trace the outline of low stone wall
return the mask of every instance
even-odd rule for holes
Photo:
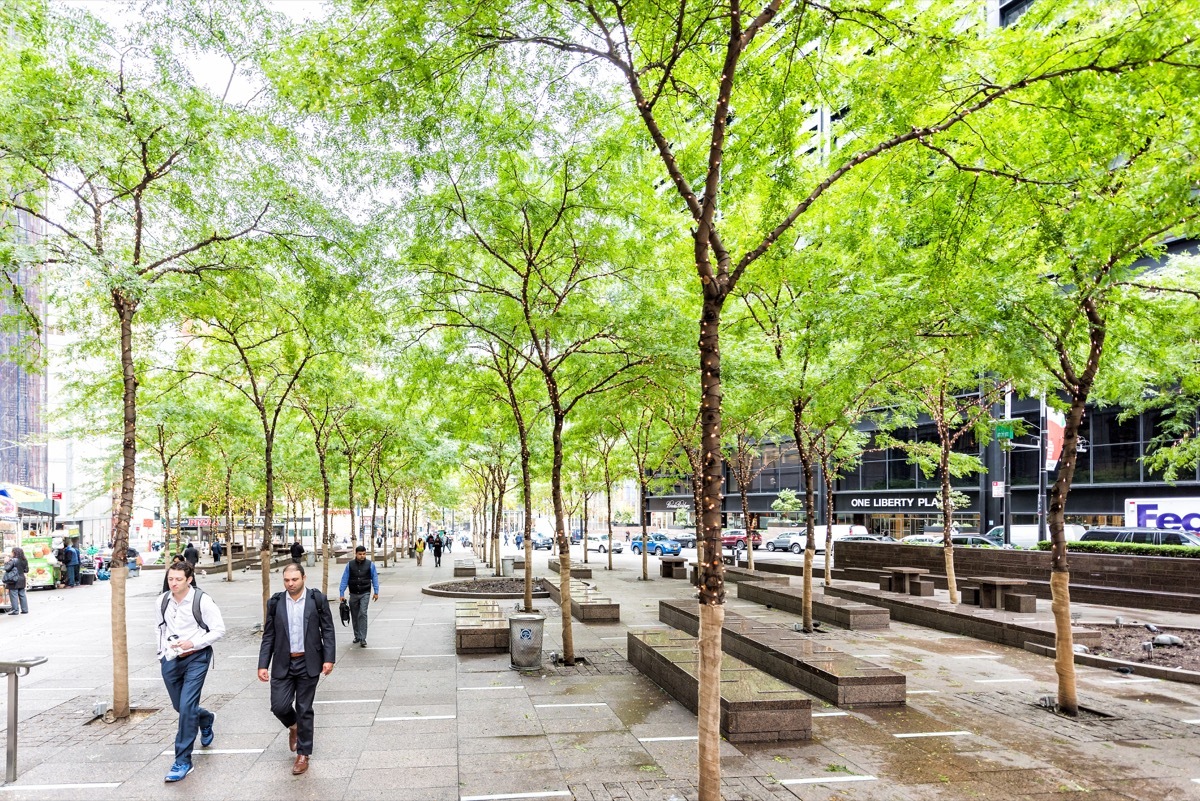
[[[1080,553],[1070,553],[1071,599],[1079,602],[1193,613],[1200,613],[1200,559]],[[908,566],[928,569],[937,588],[946,589],[944,554],[942,547],[880,542],[838,542],[835,547],[834,574],[850,580],[860,579],[850,569],[867,570],[882,574],[884,566]],[[954,548],[955,572],[958,582],[967,582],[971,576],[994,576],[1025,579],[1030,582],[1022,591],[1049,600],[1050,552],[983,548]],[[756,569],[774,572],[778,563],[756,562]]]

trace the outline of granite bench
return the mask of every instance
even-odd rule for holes
[[[1003,598],[1004,610],[1008,612],[1027,614],[1036,613],[1036,596],[1031,594],[1006,593]]]
[[[1026,641],[1054,647],[1056,634],[1053,620],[1042,621],[1025,618],[1013,618],[1003,611],[978,609],[960,604],[955,606],[943,600],[884,593],[874,590],[833,586],[824,588],[826,595],[882,607],[888,610],[894,620],[1007,645],[1023,648]],[[1093,648],[1100,645],[1101,637],[1099,631],[1076,627],[1072,629],[1074,643],[1086,645]]]
[[[932,597],[934,594],[935,586],[933,580],[923,580],[917,579],[910,582],[909,594],[921,597]]]
[[[678,556],[660,556],[660,577],[664,578],[681,579],[687,579],[686,558]]]
[[[743,567],[727,566],[724,573],[726,583],[739,583],[749,581],[782,585],[790,585],[790,578],[785,575],[768,573]],[[696,562],[689,563],[690,571],[690,582],[694,585],[698,584],[698,566]]]
[[[721,667],[720,734],[730,742],[766,742],[810,739],[812,734],[811,699],[798,690],[727,654],[723,654]],[[627,637],[628,661],[691,712],[697,714],[699,657],[695,638],[676,632],[657,631],[639,632],[629,631]]]
[[[814,591],[812,597],[812,614],[821,622],[852,630],[875,630],[890,628],[890,618],[888,610],[879,607],[847,600],[826,593],[822,595]],[[758,582],[742,582],[738,585],[737,598],[771,606],[796,615],[803,615],[803,588]]]
[[[906,678],[903,674],[837,650],[783,625],[758,621],[727,610],[722,633],[722,647],[729,654],[776,678],[841,707],[871,707],[904,705],[906,701]],[[695,601],[661,600],[659,604],[659,620],[694,636],[699,634],[699,606]]]
[[[599,595],[595,587],[577,579],[570,579],[571,613],[573,617],[581,622],[620,622],[620,605],[607,597]],[[552,601],[561,606],[562,601],[561,588],[556,582],[546,581],[545,586]]]
[[[476,577],[477,573],[477,565],[473,559],[460,559],[454,561],[453,572],[453,577]]]
[[[575,579],[588,580],[592,579],[592,568],[572,563],[570,570],[571,578]],[[552,558],[548,560],[548,567],[553,572],[561,574],[560,560],[557,558]]]
[[[501,653],[509,651],[509,624],[496,601],[482,599],[456,600],[455,611],[455,645],[457,654],[484,653]]]

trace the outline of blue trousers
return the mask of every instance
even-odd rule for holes
[[[67,586],[77,586],[79,582],[80,567],[79,563],[75,563],[66,565],[67,577],[66,582]]]
[[[191,655],[168,661],[164,659],[160,660],[163,679],[174,709],[180,714],[175,745],[175,759],[177,763],[192,764],[192,753],[199,728],[213,725],[215,715],[200,706],[200,699],[212,656],[212,648],[206,648]]]

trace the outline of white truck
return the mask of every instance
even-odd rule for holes
[[[1131,527],[1184,530],[1194,533],[1200,533],[1200,497],[1181,497],[1173,498],[1125,499],[1125,527]]]

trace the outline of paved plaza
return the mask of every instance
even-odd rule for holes
[[[269,712],[268,686],[255,679],[261,587],[257,573],[200,576],[199,585],[219,602],[229,627],[208,678],[203,704],[217,714],[213,747],[196,749],[196,770],[181,783],[165,786],[176,721],[162,684],[152,642],[162,572],[148,571],[128,583],[132,698],[143,711],[121,724],[92,720],[96,701],[110,699],[109,584],[30,594],[31,615],[0,619],[0,659],[45,654],[51,659],[21,682],[19,776],[0,791],[3,799],[383,799],[429,801],[574,798],[583,801],[649,801],[696,798],[696,718],[625,661],[626,631],[658,627],[658,600],[691,598],[688,582],[657,578],[640,582],[640,557],[621,553],[611,573],[593,556],[595,585],[621,605],[621,623],[574,625],[575,648],[587,663],[573,668],[553,667],[548,654],[561,650],[561,617],[549,599],[536,604],[547,616],[542,671],[525,675],[509,669],[507,655],[454,655],[454,600],[421,594],[422,585],[451,578],[455,553],[438,569],[408,559],[380,571],[381,597],[370,609],[369,648],[352,647],[352,629],[338,625],[338,663],[317,691],[315,747],[308,775],[292,777],[286,732]],[[1029,652],[895,622],[885,631],[816,633],[823,643],[907,675],[908,704],[903,707],[843,711],[814,699],[811,741],[721,746],[724,799],[1062,799],[1167,801],[1200,797],[1200,686],[1078,667],[1081,703],[1112,716],[1083,722],[1067,722],[1032,703],[1056,688],[1052,661]],[[1079,605],[1084,624],[1114,619],[1200,627],[1197,616]],[[744,615],[790,626],[797,617],[738,599],[731,584],[728,608]],[[556,577],[541,551],[534,557],[535,575]],[[320,566],[309,570],[309,585],[320,587]],[[335,597],[340,565],[329,578]],[[278,570],[272,588],[283,589]]]

